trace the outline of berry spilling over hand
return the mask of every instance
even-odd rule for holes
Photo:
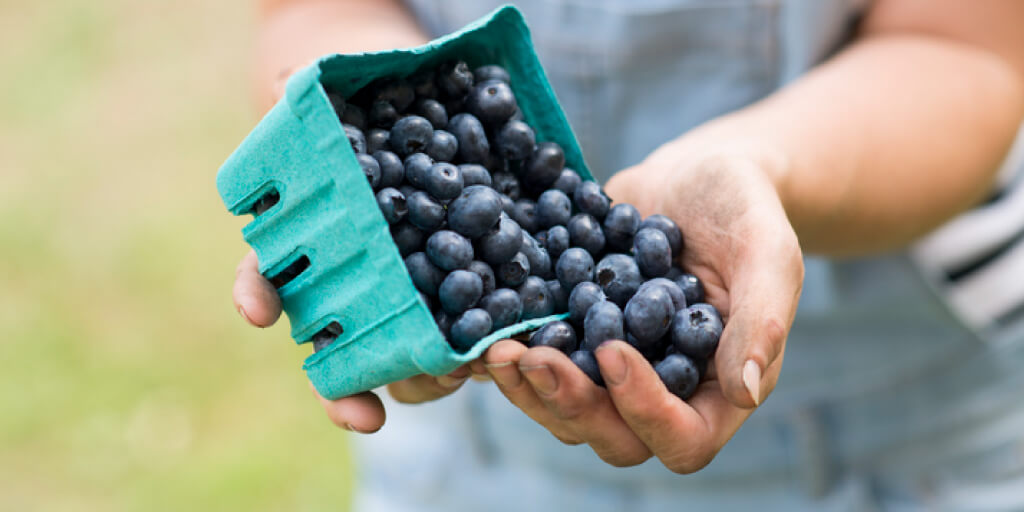
[[[669,391],[685,400],[695,392],[725,327],[719,313],[706,300],[701,280],[677,266],[685,246],[682,230],[664,214],[643,218],[632,204],[612,204],[599,185],[567,167],[563,148],[537,132],[524,117],[514,92],[516,82],[502,66],[485,65],[472,69],[463,61],[448,61],[436,69],[422,70],[410,77],[377,81],[347,98],[329,90],[328,97],[360,165],[376,195],[378,206],[419,296],[454,351],[465,352],[491,333],[524,321],[568,313],[568,319],[544,323],[529,336],[528,346],[549,346],[561,351],[596,385],[605,385],[593,350],[608,340],[623,340],[635,347],[650,363]],[[315,351],[327,348],[338,335],[326,330],[314,338]]]

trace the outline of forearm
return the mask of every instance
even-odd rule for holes
[[[900,246],[985,197],[994,174],[1024,116],[1024,88],[1020,74],[997,55],[966,45],[929,37],[887,35],[863,39],[800,80],[759,103],[708,124],[681,138],[674,146],[693,150],[746,154],[758,160],[775,181],[789,217],[805,251],[835,255],[856,255]]]
[[[324,54],[361,52],[415,46],[429,39],[399,0],[264,0],[262,4],[256,71],[256,93],[262,107],[269,108],[280,94],[285,80],[292,72]]]

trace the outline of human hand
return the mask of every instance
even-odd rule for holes
[[[238,265],[233,291],[234,304],[240,315],[253,326],[264,328],[274,324],[281,314],[282,306],[275,288],[258,270],[257,255],[251,250]],[[379,397],[370,391],[334,400],[327,400],[314,391],[332,422],[344,429],[361,433],[374,433],[383,426],[386,417],[384,407]],[[476,369],[475,374],[486,375],[481,362],[475,361],[442,376],[419,375],[387,385],[387,389],[394,399],[403,403],[418,403],[438,399],[455,391],[474,373],[471,368]]]
[[[636,350],[623,341],[608,341],[594,352],[608,389],[597,387],[562,352],[543,346],[529,349],[514,341],[501,341],[483,356],[489,372],[507,398],[559,439],[570,444],[587,443],[604,461],[616,466],[636,465],[655,455],[670,471],[691,473],[706,466],[774,387],[781,368],[786,337],[795,314],[804,276],[800,247],[770,177],[752,160],[731,155],[682,159],[678,148],[666,147],[635,167],[622,171],[609,182],[605,190],[615,200],[635,205],[644,216],[659,212],[676,220],[684,234],[683,267],[703,280],[708,301],[719,310],[727,323],[707,377],[686,403],[668,392],[649,363]]]

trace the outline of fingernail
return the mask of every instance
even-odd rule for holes
[[[499,362],[501,363],[486,364],[485,367],[498,385],[504,388],[513,388],[518,386],[521,381],[519,370],[515,367],[511,361]]]
[[[761,369],[754,360],[748,360],[744,365],[742,373],[742,378],[745,386],[756,406],[758,406],[760,401],[760,387]]]
[[[371,434],[375,432],[380,429],[374,430],[365,430],[357,428],[350,423],[347,423],[342,427],[346,430],[357,433],[364,434]]]
[[[251,324],[252,322],[250,318],[249,318],[242,305],[238,305],[237,307],[237,311],[243,319],[247,322]]]
[[[611,384],[620,384],[625,381],[627,374],[628,367],[621,350],[616,346],[606,342],[599,346],[595,351],[595,355],[598,359],[601,372],[607,382]],[[603,357],[599,354],[605,354]]]
[[[526,378],[539,394],[547,396],[555,392],[558,387],[558,381],[554,374],[548,366],[543,365],[537,366],[528,366],[520,367],[520,370]]]
[[[448,375],[437,376],[436,380],[438,384],[445,388],[450,389],[456,388],[462,385],[469,377],[469,375],[464,376],[460,377],[453,377]]]

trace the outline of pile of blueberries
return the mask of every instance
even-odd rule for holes
[[[605,340],[625,339],[647,358],[670,391],[684,400],[694,392],[718,343],[724,324],[715,308],[705,303],[702,282],[674,266],[684,246],[682,232],[670,218],[656,214],[642,220],[637,209],[629,204],[612,205],[597,183],[583,179],[566,165],[563,150],[556,142],[537,142],[534,131],[523,119],[506,70],[491,64],[471,70],[464,61],[451,61],[408,78],[375,81],[347,99],[329,90],[328,95],[373,192],[420,297],[433,313],[438,328],[456,351],[466,351],[486,335],[517,322],[569,312],[568,321],[550,321],[528,336],[529,346],[551,346],[564,352],[597,384],[604,385],[593,351]],[[330,340],[314,340],[317,351]]]

